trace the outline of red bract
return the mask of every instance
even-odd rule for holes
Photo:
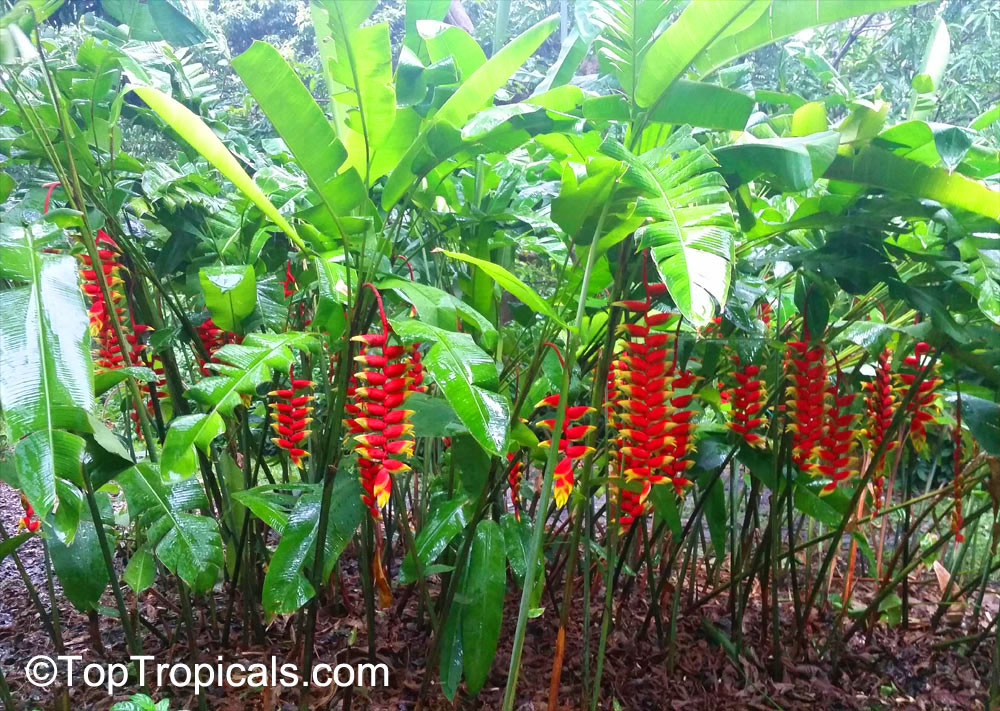
[[[523,475],[524,465],[522,461],[516,459],[516,453],[509,453],[506,455],[509,464],[508,475],[507,477],[508,481],[515,519],[520,522],[520,509],[519,494]]]
[[[910,439],[916,451],[921,452],[926,447],[927,432],[926,428],[928,423],[933,422],[937,389],[943,381],[932,373],[928,373],[917,387],[917,392],[906,406],[906,411],[910,418]],[[914,383],[918,375],[924,372],[929,364],[927,357],[931,347],[925,342],[917,342],[914,347],[914,354],[905,358],[900,371],[896,376],[903,398]]]
[[[286,451],[290,459],[296,467],[302,468],[303,464],[302,459],[310,454],[304,447],[311,432],[307,427],[312,418],[308,416],[313,409],[309,404],[315,397],[308,392],[315,384],[310,380],[295,378],[292,365],[289,369],[289,387],[272,391],[268,394],[276,399],[271,405],[275,412],[275,422],[271,425],[278,436],[272,438],[272,442],[281,449]]]
[[[866,433],[869,439],[872,451],[877,450],[884,442],[897,407],[897,403],[892,383],[890,360],[891,353],[887,347],[880,353],[875,368],[875,376],[873,380],[862,384],[863,389],[868,393],[865,399],[867,422]],[[885,455],[894,449],[897,443],[893,440],[886,447],[880,459],[875,465],[873,482],[874,488],[873,512],[878,513],[882,503],[884,482],[884,463]]]
[[[214,323],[213,319],[210,317],[197,327],[198,334],[204,349],[209,356],[209,360],[197,359],[202,373],[207,376],[214,374],[212,370],[207,367],[208,362],[219,362],[214,353],[223,346],[232,343],[239,343],[241,339],[234,333],[223,330]]]
[[[732,419],[726,423],[728,428],[735,432],[748,444],[755,447],[763,447],[766,443],[765,437],[760,433],[766,421],[763,410],[766,399],[766,393],[764,382],[760,377],[760,367],[752,364],[741,366],[739,357],[733,354],[732,359],[736,367],[733,377],[738,385],[729,391],[728,400],[731,405]]]
[[[838,485],[856,474],[858,470],[858,461],[856,449],[857,430],[856,426],[859,415],[849,412],[855,397],[854,393],[839,394],[837,387],[832,387],[829,414],[823,435],[820,439],[818,451],[818,462],[813,465],[812,473],[831,479],[820,491],[820,495],[832,493]]]
[[[26,515],[20,519],[18,523],[18,530],[26,530],[33,533],[41,526],[40,521],[35,517],[35,513],[30,503],[29,504],[22,494],[21,501]]]
[[[825,346],[821,343],[812,345],[808,341],[808,331],[802,341],[789,341],[786,353],[786,371],[790,381],[785,406],[788,423],[787,427],[792,433],[792,459],[801,470],[809,471],[816,458],[825,423],[828,382]]]
[[[291,270],[291,260],[289,259],[286,265],[286,272],[285,279],[281,282],[283,287],[283,294],[286,299],[295,293],[296,289],[296,283]]]
[[[595,450],[582,443],[586,436],[595,429],[593,426],[574,423],[593,411],[593,408],[586,406],[568,406],[566,412],[563,433],[557,445],[560,456],[554,470],[553,495],[557,508],[564,507],[574,486],[574,463]],[[545,406],[558,408],[560,401],[560,394],[554,394],[545,398],[536,405],[536,409]],[[552,431],[555,426],[555,419],[539,420],[538,425]],[[539,443],[541,447],[552,447],[554,442],[550,438]]]
[[[375,294],[384,331],[355,336],[351,339],[362,344],[361,353],[354,359],[364,367],[355,376],[348,388],[349,406],[347,412],[351,417],[345,420],[345,424],[356,441],[355,447],[363,491],[362,498],[374,521],[379,518],[381,508],[387,504],[391,493],[391,473],[410,470],[403,460],[412,455],[414,443],[408,436],[413,426],[407,423],[412,412],[401,407],[412,391],[409,387],[408,364],[402,360],[407,351],[403,346],[387,344],[390,332],[379,292],[372,284],[366,284]]]

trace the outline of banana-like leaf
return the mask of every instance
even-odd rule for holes
[[[638,157],[613,140],[605,141],[601,151],[629,166],[622,181],[643,191],[636,208],[636,214],[652,220],[635,232],[641,248],[650,248],[652,257],[677,307],[685,317],[697,324],[706,324],[716,309],[724,307],[729,291],[736,227],[725,182],[708,150],[692,138],[690,129],[679,129],[663,144]]]
[[[303,251],[310,251],[292,226],[270,201],[207,124],[185,106],[168,95],[151,87],[133,87],[133,91],[177,133],[227,178],[249,199]]]
[[[654,40],[642,57],[635,93],[635,102],[642,108],[654,107],[700,53],[756,5],[759,0],[731,0],[724,3],[693,2],[689,4],[675,21]]]
[[[498,392],[499,386],[496,364],[490,356],[477,346],[470,335],[448,331],[414,320],[393,323],[394,331],[406,342],[428,341],[434,343],[423,359],[426,371],[437,384],[459,417],[485,451],[497,457],[506,453],[510,412],[510,405],[506,398]]]
[[[564,328],[571,328],[559,316],[549,303],[540,296],[534,290],[503,267],[494,263],[464,254],[441,249],[436,249],[448,257],[469,263],[481,269],[502,287],[535,312],[552,319]]]
[[[317,487],[300,498],[289,515],[278,545],[268,567],[263,586],[263,605],[268,614],[291,614],[311,599],[316,592],[306,576],[312,572],[321,502],[321,490]],[[352,537],[361,520],[364,510],[361,498],[362,491],[357,477],[344,471],[334,482],[328,528],[324,549],[323,579],[329,577],[337,560]]]
[[[145,547],[141,547],[133,554],[122,574],[122,579],[137,594],[152,586],[155,580],[155,559],[152,553]]]
[[[212,518],[189,512],[195,509],[207,508],[208,503],[201,485],[195,477],[171,484],[163,481],[157,466],[145,461],[120,474],[117,479],[125,494],[130,516],[143,522],[149,544],[160,562],[196,592],[206,592],[211,590],[221,573],[224,562],[222,544],[217,522]]]
[[[468,574],[463,592],[467,603],[462,613],[461,625],[462,631],[463,666],[469,694],[476,696],[486,680],[494,659],[503,615],[503,605],[506,582],[505,546],[500,527],[494,520],[483,520],[477,526],[468,564]]]
[[[54,571],[67,598],[80,611],[96,610],[108,582],[107,570],[97,536],[95,525],[90,519],[80,522],[72,542],[67,544],[54,537],[47,541]]]
[[[254,269],[252,265],[218,265],[199,270],[199,278],[206,304],[216,325],[225,331],[240,331],[240,323],[253,312],[257,304],[257,293]]]
[[[458,90],[443,104],[429,125],[424,128],[390,175],[382,195],[382,206],[387,209],[396,203],[414,183],[418,174],[415,164],[418,158],[428,150],[429,139],[437,127],[462,125],[476,111],[482,108],[491,101],[495,93],[535,51],[558,24],[558,16],[552,16],[534,25],[497,52],[462,83]]]
[[[22,245],[27,252],[25,260],[14,259],[19,246],[0,240],[0,266],[10,257],[25,267],[24,271],[2,273],[3,277],[27,282],[27,286],[20,286],[0,292],[0,408],[15,441],[36,431],[50,432],[62,428],[75,428],[94,407],[94,397],[87,313],[77,281],[77,263],[72,257],[35,254],[30,231],[26,230],[27,241]]]
[[[417,313],[423,321],[447,330],[455,330],[460,317],[482,334],[484,343],[487,348],[492,348],[496,345],[498,334],[493,324],[475,309],[451,294],[433,286],[414,281],[410,281],[390,276],[377,284],[379,289],[393,289],[399,293],[416,308]]]
[[[417,580],[417,561],[418,559],[422,570],[426,576],[428,566],[434,563],[451,541],[456,536],[465,528],[467,521],[465,507],[469,500],[462,494],[435,507],[432,512],[430,518],[418,534],[414,542],[415,550],[409,551],[404,559],[400,569],[399,581],[402,585]]]
[[[57,479],[61,477],[69,479],[79,486],[83,486],[82,469],[85,442],[80,436],[61,430],[39,430],[18,441],[15,451],[15,465],[22,490],[39,518],[44,520],[53,508],[57,498]]]
[[[910,119],[925,119],[932,115],[937,106],[937,92],[946,69],[951,51],[951,40],[947,24],[939,14],[935,19],[920,67],[920,71],[913,79],[910,112]]]
[[[926,198],[996,220],[1000,220],[1000,192],[963,176],[901,157],[874,146],[868,146],[854,156],[838,155],[827,170],[824,177],[903,193],[922,198]]]
[[[678,0],[670,0],[666,2],[639,0],[598,0],[593,19],[604,28],[595,42],[598,57],[615,75],[631,104],[635,103],[635,92],[641,63],[654,38],[654,33],[659,25],[679,4]]]
[[[173,421],[168,429],[162,455],[161,466],[165,476],[171,479],[182,479],[194,473],[198,467],[196,448],[209,455],[211,441],[225,430],[222,416],[231,414],[234,408],[242,402],[242,395],[254,395],[258,386],[271,378],[274,370],[287,370],[293,359],[292,347],[306,349],[311,348],[315,341],[311,335],[297,332],[287,332],[282,334],[251,333],[241,344],[229,344],[219,349],[215,354],[220,363],[212,364],[222,375],[204,378],[189,389],[187,394],[209,408],[208,413],[182,416]]]
[[[232,64],[310,181],[328,211],[333,215],[342,214],[334,208],[339,204],[337,178],[337,172],[347,157],[347,152],[324,113],[300,79],[276,49],[266,42],[254,41],[248,50],[233,60]]]
[[[724,32],[693,59],[693,67],[698,77],[704,77],[734,60],[754,50],[809,28],[823,25],[859,15],[880,12],[921,3],[927,0],[866,0],[862,3],[855,0],[824,0],[820,2],[803,2],[799,0],[757,0],[756,4],[745,12],[745,18],[755,18],[746,26],[736,22],[729,32]],[[715,3],[693,3],[691,4],[718,5]]]
[[[772,181],[778,189],[790,191],[806,190],[814,185],[834,160],[839,144],[840,135],[835,131],[826,131],[803,137],[787,137],[757,140],[720,147],[713,152],[722,172],[728,176],[736,176],[738,181],[730,181],[731,186],[751,181],[763,175]]]

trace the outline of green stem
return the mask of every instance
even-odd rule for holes
[[[541,554],[545,522],[552,493],[554,470],[559,448],[553,445],[549,450],[539,501],[536,510],[532,542],[528,555],[526,572],[515,631],[503,704],[503,711],[512,711],[515,702],[516,688],[526,629],[527,620],[536,574],[536,567]],[[591,244],[582,280],[574,330],[569,334],[567,356],[571,359],[575,358],[584,316],[589,284],[596,261],[597,245],[612,198],[610,194],[602,208]],[[557,414],[552,434],[552,443],[558,443],[564,430],[570,383],[570,368],[565,368]]]

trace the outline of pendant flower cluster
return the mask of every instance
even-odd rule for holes
[[[25,512],[25,516],[20,519],[18,523],[18,530],[26,530],[32,533],[36,532],[42,523],[36,518],[34,510],[30,503],[22,495],[21,500],[23,508]]]
[[[294,465],[299,468],[303,467],[303,458],[309,455],[305,447],[306,441],[311,432],[307,427],[312,420],[309,416],[313,409],[310,404],[315,397],[308,391],[315,385],[311,380],[294,378],[293,366],[289,366],[289,388],[272,391],[268,394],[276,399],[271,405],[275,412],[276,421],[271,425],[277,435],[271,439],[275,445],[286,452]]]
[[[574,485],[574,462],[581,460],[589,453],[593,453],[594,449],[583,444],[584,438],[596,428],[592,425],[577,424],[579,420],[594,411],[592,407],[581,405],[567,406],[563,431],[558,443],[559,459],[554,470],[554,484],[553,495],[557,508],[561,508],[566,504]],[[561,396],[557,393],[544,398],[536,405],[536,409],[543,407],[559,408]],[[538,421],[538,425],[550,431],[555,430],[555,418]],[[539,447],[551,447],[553,443],[552,438],[539,442]]]
[[[786,391],[787,395],[785,407],[788,422],[787,427],[792,433],[792,459],[799,469],[809,472],[818,455],[820,441],[824,433],[826,409],[826,401],[828,394],[828,372],[826,362],[826,349],[823,343],[811,344],[808,331],[804,330],[803,339],[799,341],[788,341],[786,355],[786,371],[791,382]]]
[[[214,355],[222,346],[232,343],[238,343],[242,340],[237,334],[226,331],[216,325],[210,316],[201,324],[197,328],[199,338],[205,351],[209,356],[209,360],[198,359],[199,366],[203,375],[213,375],[212,370],[207,367],[208,362],[216,363],[220,361]]]
[[[821,475],[830,479],[820,490],[820,496],[832,493],[840,483],[857,474],[859,462],[855,448],[858,433],[856,425],[860,416],[849,411],[855,397],[855,393],[847,392],[841,394],[835,386],[830,391],[830,406],[826,425],[819,443],[817,463],[813,465],[812,473]]]
[[[933,421],[937,390],[943,380],[932,373],[928,373],[919,385],[915,395],[906,406],[906,411],[910,418],[910,438],[916,452],[922,452],[926,445],[927,433],[927,424]],[[914,347],[913,355],[905,357],[900,372],[896,374],[903,397],[915,381],[918,375],[923,373],[929,365],[925,359],[931,349],[926,342],[917,342]]]
[[[512,503],[515,520],[520,522],[520,502],[519,495],[524,469],[524,462],[518,459],[516,453],[513,452],[506,455],[509,467],[507,477]]]
[[[351,417],[345,420],[345,425],[356,441],[355,446],[363,491],[362,498],[374,520],[379,519],[379,511],[389,500],[392,485],[391,473],[411,470],[404,460],[413,454],[414,441],[409,436],[413,426],[408,423],[412,411],[401,408],[410,393],[409,364],[404,358],[407,349],[403,346],[387,344],[390,332],[380,295],[373,285],[367,284],[375,292],[383,327],[383,332],[358,335],[351,339],[362,343],[362,352],[355,358],[364,368],[355,374],[353,383],[348,389],[349,402],[346,410]]]
[[[862,387],[866,392],[865,405],[867,424],[865,432],[869,440],[872,451],[876,451],[885,440],[898,404],[895,391],[893,387],[890,361],[891,351],[886,347],[879,355],[875,368],[875,376],[872,381],[863,382]],[[877,514],[882,504],[884,484],[884,456],[894,449],[898,442],[892,440],[886,447],[880,459],[875,466],[873,479],[874,491],[873,511]]]
[[[764,447],[766,443],[765,437],[760,432],[766,420],[763,411],[766,399],[766,390],[763,381],[760,377],[760,367],[752,364],[742,365],[738,356],[733,354],[732,359],[736,368],[732,375],[738,385],[729,391],[727,399],[731,405],[731,420],[726,423],[728,428],[739,435],[749,445],[755,447]]]

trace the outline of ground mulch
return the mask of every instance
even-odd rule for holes
[[[645,638],[637,638],[650,594],[641,575],[615,610],[616,627],[608,643],[600,709],[629,711],[706,710],[870,711],[896,709],[975,711],[985,709],[994,639],[991,634],[971,652],[966,644],[935,649],[934,644],[974,633],[967,614],[932,631],[928,622],[937,598],[930,572],[912,584],[910,629],[879,625],[869,637],[860,633],[834,655],[819,655],[837,618],[831,609],[812,616],[805,646],[792,658],[793,611],[790,602],[781,606],[780,617],[787,634],[780,662],[775,664],[757,596],[752,594],[745,618],[741,654],[725,642],[733,637],[726,594],[679,618],[673,645],[660,645],[654,624]],[[431,640],[422,621],[418,593],[397,589],[393,607],[378,613],[376,657],[391,669],[390,686],[384,689],[331,689],[310,699],[312,709],[362,709],[402,711],[416,708]],[[0,662],[20,711],[62,708],[61,696],[68,693],[68,708],[78,711],[105,710],[128,694],[110,698],[103,690],[83,688],[35,690],[24,679],[23,664],[35,654],[55,654],[12,558],[0,562]],[[322,607],[317,628],[317,660],[332,664],[368,660],[364,607],[353,550],[344,555],[343,590],[333,591]],[[297,662],[302,649],[293,618],[267,619],[263,642],[254,642],[240,620],[235,620],[229,647],[221,647],[221,619],[212,620],[204,600],[196,602],[197,651],[202,660],[260,662],[275,656]],[[546,595],[547,611],[528,625],[517,704],[518,711],[546,710],[558,616]],[[175,589],[162,588],[142,595],[137,607],[169,641],[169,645],[142,627],[144,651],[159,661],[191,661],[191,647],[181,624]],[[81,654],[87,662],[116,662],[128,657],[117,619],[100,618],[101,652],[96,651],[88,620],[57,593],[66,654]],[[478,699],[468,699],[461,686],[455,704],[444,700],[435,676],[425,710],[500,709],[519,597],[511,585],[496,663]],[[221,688],[206,694],[207,707],[213,711],[281,711],[297,708],[297,690],[247,690]],[[558,706],[561,711],[585,708],[581,699],[583,598],[574,606],[568,633]],[[19,550],[17,555],[48,609],[41,541],[32,540]],[[22,514],[17,493],[0,483],[0,519],[11,534]],[[171,698],[171,709],[198,709],[198,701],[183,690],[151,689],[154,698]],[[590,643],[595,651],[600,634],[602,587],[595,575]],[[862,603],[872,587],[861,580],[855,597]],[[219,592],[214,601],[221,618],[227,598]],[[669,635],[669,620],[663,620],[665,637]],[[109,593],[103,604],[115,608]],[[669,616],[669,598],[661,610]],[[128,594],[129,608],[137,602]]]

